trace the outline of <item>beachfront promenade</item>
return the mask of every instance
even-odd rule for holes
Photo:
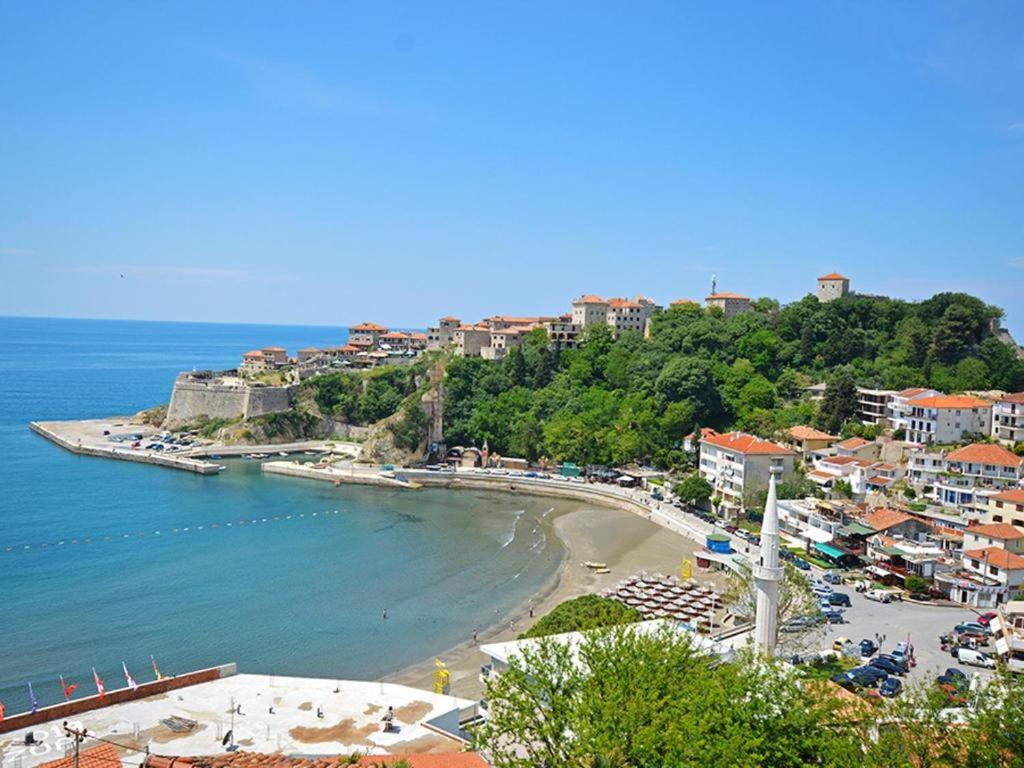
[[[636,514],[704,546],[708,534],[724,531],[653,497],[645,491],[601,484],[576,482],[562,477],[530,477],[488,473],[482,470],[461,468],[455,471],[435,471],[402,468],[383,474],[377,466],[362,466],[349,462],[341,462],[326,467],[281,460],[264,462],[261,469],[266,473],[329,482],[336,485],[353,484],[409,488],[424,487],[500,491],[591,502]],[[736,559],[757,559],[758,551],[756,545],[748,545],[749,551],[725,555],[707,552],[705,556],[731,568],[737,568]]]

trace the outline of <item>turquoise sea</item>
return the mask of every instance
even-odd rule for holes
[[[344,343],[345,331],[335,328],[10,318],[0,318],[0,697],[10,714],[29,708],[28,681],[43,705],[60,701],[59,676],[81,684],[79,694],[93,693],[91,670],[94,665],[109,689],[123,687],[122,660],[137,680],[151,680],[150,654],[167,674],[233,661],[245,672],[373,679],[463,642],[539,590],[557,570],[565,551],[540,525],[552,505],[546,500],[485,493],[344,488],[261,474],[255,463],[236,460],[220,476],[204,477],[156,467],[71,455],[28,431],[28,421],[130,414],[168,399],[175,374],[182,369],[233,367],[246,349],[274,344],[289,348]]]

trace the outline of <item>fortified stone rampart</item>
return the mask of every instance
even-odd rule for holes
[[[296,385],[279,387],[267,386],[253,386],[234,379],[208,374],[182,373],[176,378],[165,423],[168,428],[188,424],[204,419],[246,419],[272,413],[288,411],[292,407],[297,389]]]

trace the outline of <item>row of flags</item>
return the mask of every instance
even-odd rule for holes
[[[71,700],[71,696],[78,687],[79,683],[67,683],[62,675],[59,678],[62,691],[66,702]],[[93,666],[92,671],[98,696],[101,701],[105,700],[106,692],[104,683]],[[133,691],[138,690],[138,685],[128,670],[125,662],[122,660],[122,668],[127,686]],[[31,706],[31,713],[36,713],[39,707],[39,703],[31,682],[28,683],[29,698]],[[151,662],[156,682],[165,679],[152,655]],[[0,723],[3,722],[6,707],[0,700]]]

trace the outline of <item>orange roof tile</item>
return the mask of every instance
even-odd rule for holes
[[[677,299],[670,302],[670,306],[691,305],[696,305],[697,303],[696,301],[689,299]]]
[[[440,318],[440,321],[447,322],[457,322],[455,323],[461,322],[459,318],[452,316],[445,316]]]
[[[606,304],[607,302],[600,297],[592,294],[586,294],[573,301],[573,304]]]
[[[339,756],[303,757],[292,757],[276,753],[257,753],[241,751],[209,756],[187,757],[177,757],[150,755],[147,761],[149,768],[340,768]],[[470,752],[454,753],[425,753],[401,755],[365,755],[355,765],[361,768],[369,768],[379,765],[389,765],[404,759],[411,768],[487,768],[488,764],[476,753]],[[110,768],[110,765],[94,765],[87,768]],[[69,763],[59,768],[71,768]],[[74,761],[73,757],[64,759]]]
[[[408,334],[401,332],[395,331],[397,332],[390,332],[382,335],[382,338],[387,339],[398,340],[402,340],[410,338]]]
[[[989,565],[1008,570],[1020,570],[1024,569],[1024,557],[998,547],[988,547],[980,549],[963,551],[964,557],[975,559],[987,562]]]
[[[750,301],[750,298],[741,294],[730,292],[717,292],[707,296],[705,300],[732,299]]]
[[[121,758],[116,748],[109,744],[104,743],[94,747],[90,747],[80,751],[78,762],[78,768],[117,768],[121,762]],[[75,761],[74,754],[42,764],[37,768],[73,768]]]
[[[789,455],[793,453],[789,448],[755,436],[739,432],[732,432],[725,434],[704,436],[702,442],[738,452],[744,454],[771,455]]]
[[[854,463],[858,460],[853,457],[845,456],[831,456],[821,460],[824,463],[842,466],[853,463]]]
[[[836,445],[837,448],[841,448],[845,450],[857,450],[870,444],[872,442],[857,436],[855,436],[842,441]]]
[[[902,390],[896,393],[896,396],[904,398],[913,398],[929,390],[925,388],[916,387]]]
[[[287,351],[283,348],[278,346],[273,346],[269,347],[264,347],[263,350],[265,352],[282,352]]]
[[[427,334],[420,332],[415,332],[410,334],[410,338],[417,340],[427,340]]]
[[[1012,393],[1001,396],[998,400],[1001,402],[1005,402],[1019,404],[1024,404],[1024,391],[1019,393]]]
[[[940,395],[931,397],[921,398],[913,401],[913,406],[916,407],[940,409],[963,409],[987,407],[991,407],[992,404],[988,401],[976,397],[964,395]]]
[[[850,279],[838,273],[834,272],[822,276],[818,278],[819,281],[834,280],[848,280]]]
[[[815,429],[809,426],[799,425],[790,428],[788,431],[789,436],[797,440],[838,440],[838,437],[829,434],[820,430]]]
[[[1018,504],[1024,504],[1024,489],[1007,489],[989,498],[996,500]]]
[[[868,478],[867,483],[871,485],[887,485],[895,482],[893,478],[878,475]]]
[[[387,328],[378,324],[370,322],[365,322],[358,325],[350,327],[350,331],[380,331],[387,332]]]
[[[989,538],[1004,540],[1011,540],[1024,539],[1024,529],[1019,528],[1007,523],[991,523],[968,526],[967,533],[975,534]]]
[[[864,523],[868,526],[877,531],[884,531],[913,519],[912,517],[896,510],[885,508],[878,508],[864,518]]]
[[[256,358],[261,359],[264,357],[264,353],[259,350],[255,350],[244,353],[243,358]]]
[[[954,450],[945,457],[947,461],[982,464],[1009,467],[1019,467],[1024,463],[1023,459],[999,444],[976,443]]]

